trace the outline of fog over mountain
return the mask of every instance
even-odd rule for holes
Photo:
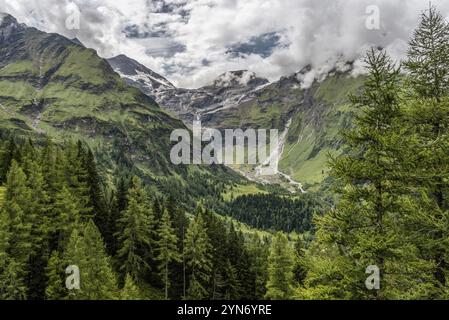
[[[71,38],[77,38],[86,46],[96,49],[102,57],[108,58],[121,54],[125,54],[164,76],[179,87],[199,87],[209,83],[220,74],[233,70],[249,70],[262,77],[272,80],[296,72],[308,64],[312,65],[311,76],[317,77],[333,68],[336,62],[357,60],[367,46],[374,45],[385,47],[396,60],[403,56],[410,34],[417,24],[419,12],[429,6],[427,1],[417,0],[211,0],[130,0],[126,1],[108,0],[45,0],[37,1],[13,0],[0,0],[0,12],[12,13],[20,22],[51,32],[56,32]],[[80,11],[80,30],[68,30],[66,22],[68,16],[77,6]],[[366,28],[366,24],[375,12],[372,7],[377,5],[380,19],[379,29]],[[433,0],[433,4],[437,5],[444,15],[449,16],[449,1]]]

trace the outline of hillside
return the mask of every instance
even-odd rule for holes
[[[362,86],[362,78],[351,76],[352,64],[345,64],[337,70],[332,71],[320,81],[314,81],[310,87],[305,87],[304,79],[311,70],[309,66],[292,75],[271,83],[248,71],[234,71],[221,75],[209,85],[198,89],[188,89],[176,88],[164,78],[163,82],[171,85],[158,85],[159,81],[154,80],[156,73],[124,55],[108,60],[111,65],[127,82],[143,90],[143,92],[152,97],[165,109],[177,115],[189,126],[194,118],[200,118],[203,126],[224,129],[232,128],[279,129],[286,141],[281,141],[282,156],[280,163],[282,174],[259,181],[293,186],[295,191],[297,182],[305,186],[316,188],[327,176],[327,153],[339,154],[341,145],[340,130],[350,126],[353,112],[348,106],[348,96]],[[252,179],[257,179],[254,167],[242,166],[235,169]]]
[[[172,144],[169,139],[172,131],[176,129],[185,128],[182,122],[174,118],[161,109],[155,101],[137,89],[127,84],[94,50],[86,48],[77,41],[73,41],[57,34],[50,34],[19,24],[13,16],[6,15],[0,25],[0,128],[16,131],[23,135],[44,138],[48,136],[58,141],[78,139],[85,140],[97,156],[103,174],[108,182],[119,168],[126,168],[150,181],[158,181],[166,191],[172,187],[174,183],[183,185],[189,174],[201,174],[212,175],[218,178],[222,175],[233,181],[235,174],[223,168],[172,166],[169,156]]]

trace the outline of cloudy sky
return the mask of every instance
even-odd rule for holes
[[[428,6],[428,0],[125,0],[0,0],[0,10],[14,15],[19,21],[49,32],[56,32],[72,38],[76,37],[89,47],[96,49],[100,55],[106,58],[123,53],[137,60],[182,87],[197,87],[206,84],[223,72],[231,70],[247,69],[271,80],[293,73],[310,64],[318,72],[331,68],[339,60],[356,60],[370,44],[385,47],[397,60],[403,56],[407,42],[418,21],[419,13]],[[432,0],[445,16],[449,17],[449,0]],[[80,12],[79,29],[73,29],[73,18],[77,7]]]

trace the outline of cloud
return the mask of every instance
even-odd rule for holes
[[[408,39],[418,22],[420,12],[428,6],[427,1],[417,0],[199,0],[129,0],[125,1],[109,0],[0,0],[0,10],[14,15],[19,21],[49,32],[57,32],[71,38],[77,37],[87,46],[96,49],[102,57],[109,57],[123,53],[143,63],[152,69],[165,75],[178,86],[196,87],[209,83],[220,74],[230,70],[248,69],[272,80],[297,71],[310,64],[315,75],[333,68],[339,60],[357,60],[370,45],[385,47],[395,59],[401,59],[404,55]],[[70,30],[66,27],[67,11],[73,1],[81,11],[79,30]],[[372,11],[366,11],[372,5],[380,9],[379,30],[367,28]],[[439,7],[445,16],[449,16],[449,2],[444,0],[434,0],[433,4]]]

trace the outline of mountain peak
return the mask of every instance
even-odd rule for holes
[[[270,82],[266,79],[257,77],[256,73],[246,70],[237,70],[235,71],[229,71],[222,74],[213,82],[213,87],[222,87],[224,88],[229,87],[262,85]]]
[[[116,72],[130,84],[140,89],[146,94],[155,99],[161,90],[174,89],[174,85],[162,76],[143,65],[135,60],[128,57],[125,55],[121,54],[107,60],[108,62],[114,70]]]
[[[11,36],[12,35],[24,29],[24,25],[23,24],[19,24],[16,18],[9,14],[0,12],[0,42],[8,40]]]
[[[21,26],[18,22],[16,18],[11,15],[7,13],[0,12],[0,29],[2,29],[8,27],[19,27]]]

